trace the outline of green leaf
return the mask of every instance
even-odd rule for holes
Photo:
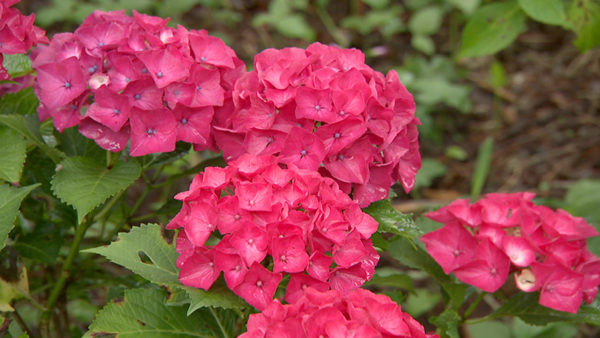
[[[173,162],[189,153],[190,153],[191,145],[190,143],[180,141],[176,143],[176,147],[174,151],[169,152],[165,153],[153,154],[148,155],[138,158],[140,163],[142,164],[143,168],[149,168],[152,166],[156,166]]]
[[[19,188],[12,187],[5,184],[0,184],[0,249],[4,248],[6,240],[10,231],[12,230],[16,216],[17,216],[21,202],[30,192],[40,185],[39,183],[37,184],[31,185]]]
[[[441,297],[439,293],[435,293],[430,291],[426,289],[417,289],[416,292],[409,295],[406,301],[403,305],[403,310],[409,313],[413,317],[418,317],[426,313],[431,310],[441,301]]]
[[[274,24],[275,28],[282,34],[287,37],[294,38],[299,38],[309,42],[314,41],[316,37],[316,34],[313,28],[308,24],[303,16],[299,14],[290,14],[280,18]]]
[[[529,16],[535,20],[544,23],[552,25],[559,25],[569,29],[570,24],[567,20],[564,4],[562,0],[517,0],[522,10]]]
[[[39,102],[33,91],[33,88],[28,88],[19,91],[15,93],[6,93],[1,96],[0,101],[0,114],[3,115],[11,114],[24,115],[29,115],[27,114],[35,115],[39,104]]]
[[[4,312],[15,311],[11,304],[15,300],[23,298],[30,298],[29,291],[29,283],[26,266],[19,266],[15,272],[14,271],[15,275],[18,273],[18,276],[13,276],[17,278],[14,280],[6,280],[0,277],[0,311]]]
[[[575,1],[572,1],[567,13],[568,19],[573,25],[574,29],[577,34],[577,38],[574,43],[581,51],[586,51],[595,47],[600,44],[600,17],[600,5],[590,0],[579,0]]]
[[[600,208],[597,207],[600,205],[600,180],[596,179],[582,179],[573,184],[568,190],[565,198],[565,202],[561,207],[575,216],[583,217],[600,232]],[[595,236],[587,239],[587,241],[589,250],[596,255],[600,255],[600,236]]]
[[[421,236],[422,234],[421,230],[415,225],[414,221],[410,215],[400,213],[392,206],[390,201],[388,199],[379,201],[373,203],[363,210],[365,212],[372,216],[379,224],[378,231],[381,232],[388,232],[401,235],[410,238],[415,238]]]
[[[437,6],[428,6],[418,10],[418,11],[413,14],[409,21],[408,26],[409,30],[415,35],[429,35],[433,34],[437,32],[442,22],[443,14],[441,7]]]
[[[414,291],[414,283],[412,278],[401,271],[397,269],[388,267],[382,267],[377,269],[376,269],[375,273],[371,280],[366,283],[365,282],[365,286],[374,285],[381,287],[391,287],[398,288],[412,292]]]
[[[174,285],[170,285],[180,288],[186,292],[190,303],[187,313],[190,314],[202,308],[209,307],[219,307],[225,309],[244,308],[248,307],[248,304],[235,294],[223,283],[216,282],[208,291],[191,287],[180,285],[182,284]]]
[[[424,249],[410,241],[411,240],[401,237],[399,237],[390,243],[390,247],[388,251],[392,257],[402,264],[412,268],[419,269],[431,275],[438,283],[443,284],[451,283],[452,281],[450,277],[444,273],[442,269],[438,264]]]
[[[166,291],[159,289],[132,289],[125,291],[124,301],[120,302],[112,302],[99,311],[95,319],[89,327],[89,330],[84,337],[91,337],[106,334],[115,334],[120,338],[131,337],[159,338],[166,337],[215,337],[214,333],[205,328],[206,319],[199,314],[194,314],[188,317],[183,306],[166,306]]]
[[[56,163],[59,163],[61,159],[65,157],[64,153],[61,152],[56,149],[51,147],[44,142],[40,132],[40,123],[38,117],[34,115],[20,115],[13,114],[9,115],[0,115],[0,123],[7,126],[20,134],[38,147]]]
[[[469,333],[471,337],[501,338],[512,338],[509,326],[505,323],[498,321],[487,321],[480,323],[468,325],[467,324],[466,328]]]
[[[446,294],[450,299],[449,306],[454,309],[458,309],[464,301],[466,295],[467,285],[460,283],[455,283],[451,277],[445,274],[443,270],[439,265],[422,247],[422,243],[402,237],[398,236],[396,239],[390,242],[390,246],[387,252],[396,260],[401,264],[406,266],[424,271],[435,279],[443,288]]]
[[[488,316],[489,319],[494,319],[506,316],[517,316],[527,323],[534,325],[545,325],[551,322],[564,322],[585,323],[597,326],[600,325],[600,302],[597,298],[591,305],[582,305],[576,314],[558,311],[539,305],[538,302],[539,293],[527,293],[519,292],[497,310]]]
[[[426,76],[422,77],[418,77],[414,82],[412,87],[416,92],[416,98],[417,102],[426,105],[446,104],[459,110],[462,112],[468,112],[470,109],[470,103],[469,98],[470,88],[471,87],[454,82],[448,80],[450,79],[440,76],[433,76],[429,77]]]
[[[385,9],[387,6],[388,8],[389,0],[363,0],[363,2],[367,4],[369,6],[374,9]]]
[[[189,12],[190,9],[201,2],[198,0],[186,0],[170,1],[160,1],[157,10],[157,15],[161,17],[179,17],[183,14]]]
[[[577,328],[574,324],[556,323],[549,324],[542,326],[536,326],[527,324],[518,318],[514,318],[512,329],[512,337],[517,338],[573,338],[577,336]]]
[[[85,137],[75,128],[68,128],[57,136],[59,147],[67,156],[82,156],[101,159],[105,157],[106,151],[98,146],[94,141]]]
[[[0,126],[0,144],[4,145],[0,147],[0,179],[10,182],[19,182],[26,157],[26,142],[24,138],[15,131],[6,127]]]
[[[175,296],[174,301],[169,296],[169,304],[178,304],[189,303],[187,314],[191,314],[203,307],[242,308],[248,306],[243,300],[234,294],[221,281],[216,283],[207,291],[182,285],[178,280],[179,270],[176,266],[177,253],[174,245],[166,242],[161,233],[161,226],[154,224],[146,224],[138,227],[134,227],[127,233],[120,233],[117,240],[106,246],[82,250],[83,252],[100,254],[111,261],[128,269],[153,283],[166,285],[171,294]],[[181,291],[186,292],[183,296]]]
[[[459,58],[466,57],[476,57],[495,53],[503,49],[512,43],[526,28],[525,22],[526,18],[523,12],[518,5],[515,0],[512,1],[491,3],[483,6],[476,10],[469,19],[462,33],[462,43],[458,55]]]
[[[493,137],[488,137],[482,143],[479,148],[478,155],[475,166],[471,182],[471,198],[476,199],[481,193],[484,185],[488,174],[492,156],[493,148]]]
[[[57,197],[75,208],[78,214],[78,222],[80,223],[87,214],[110,197],[131,185],[140,176],[140,167],[135,161],[123,162],[119,162],[110,169],[99,163],[93,159],[85,157],[72,157],[65,159],[60,165],[63,167],[57,172],[52,181],[52,189]]]
[[[3,66],[8,72],[12,79],[13,78],[20,77],[28,74],[32,72],[32,64],[31,59],[27,56],[23,54],[4,54]]]
[[[490,65],[489,77],[489,81],[493,88],[499,89],[505,86],[507,82],[506,73],[505,69],[501,62],[496,60]]]
[[[55,264],[61,246],[63,241],[60,230],[54,223],[45,221],[37,221],[34,232],[27,234],[18,237],[13,247],[24,257],[45,263],[46,264]]]
[[[437,177],[443,176],[447,171],[447,167],[442,163],[434,159],[428,158],[423,159],[421,168],[417,174],[415,180],[415,184],[413,188],[414,190],[424,187],[429,187]]]
[[[431,319],[428,320],[444,333],[441,335],[444,337],[456,338],[460,338],[460,333],[459,335],[458,329],[460,325],[461,318],[459,314],[455,311],[451,309],[447,309],[438,316],[429,318]]]
[[[479,5],[481,1],[482,0],[445,0],[448,2],[465,13],[465,14],[470,15]]]
[[[428,55],[432,55],[435,51],[435,46],[433,41],[430,36],[424,35],[414,35],[411,40],[411,44],[413,48],[424,53]]]
[[[116,241],[112,242],[110,245],[83,250],[83,252],[94,253],[102,255],[112,262],[122,266],[150,281],[159,284],[172,283],[179,284],[178,277],[179,271],[176,266],[176,260],[178,256],[174,246],[166,242],[161,233],[161,226],[154,224],[146,224],[138,227],[132,227],[129,233],[120,233]]]
[[[574,183],[568,190],[565,199],[565,209],[574,215],[586,218],[590,222],[600,228],[600,207],[600,179],[583,179]]]
[[[464,161],[468,158],[468,154],[466,150],[463,148],[457,145],[449,145],[445,150],[445,155],[450,158],[460,161]]]

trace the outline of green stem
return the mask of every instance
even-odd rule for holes
[[[142,203],[143,203],[150,191],[150,187],[146,187],[136,201],[129,213],[129,216],[133,215],[140,207]]]
[[[106,224],[107,219],[110,211],[121,198],[126,190],[122,190],[122,191],[113,196],[100,212],[95,215],[94,219],[100,223],[101,226],[99,238],[102,242],[103,241]]]
[[[100,212],[97,213],[94,218],[95,220],[99,221],[103,220],[118,201],[123,195],[124,194],[126,190],[122,190],[114,196],[109,201]]]
[[[339,46],[346,47],[349,43],[347,39],[336,26],[334,21],[327,11],[318,4],[315,8],[316,13],[328,32]]]
[[[215,312],[213,308],[209,306],[208,308],[215,319],[222,333],[224,338],[229,338],[229,336],[227,332],[223,326],[220,319],[216,313]]]
[[[469,325],[475,324],[487,321],[491,319],[492,319],[490,315],[487,315],[487,316],[476,318],[464,320],[463,323]]]
[[[485,292],[481,292],[477,297],[469,306],[466,310],[463,317],[466,319],[468,319],[472,314],[479,304],[480,304],[484,297],[486,293]]]
[[[177,180],[181,178],[192,174],[196,174],[201,171],[203,171],[206,167],[213,166],[221,167],[225,165],[225,161],[224,161],[223,157],[219,156],[219,157],[212,158],[205,160],[194,166],[179,173],[174,175],[170,175],[168,179],[158,184],[151,186],[151,188],[159,188],[168,185]]]
[[[64,289],[67,279],[69,278],[74,261],[79,251],[79,247],[86,231],[91,224],[93,219],[93,216],[88,216],[87,220],[83,223],[79,224],[76,230],[74,238],[65,261],[62,266],[59,277],[52,290],[45,306],[46,309],[42,315],[41,321],[42,321],[41,326],[47,327],[54,307]]]

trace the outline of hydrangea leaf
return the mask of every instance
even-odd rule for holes
[[[0,277],[0,311],[4,312],[8,312],[15,311],[11,304],[15,300],[25,298],[30,298],[29,291],[29,282],[28,277],[27,270],[25,266],[20,266],[18,272],[18,277],[16,280],[12,280],[8,281]]]
[[[11,114],[9,115],[0,115],[0,123],[12,129],[40,148],[46,155],[52,159],[55,163],[59,163],[65,156],[63,153],[45,143],[40,132],[40,123],[38,117],[34,115],[23,115]]]
[[[23,54],[4,54],[3,66],[8,72],[12,78],[20,77],[32,72],[32,64],[31,59],[27,56]]]
[[[13,130],[6,127],[0,126],[0,144],[9,145],[0,147],[0,158],[2,159],[0,162],[0,179],[10,182],[19,182],[26,156],[26,142],[23,137]]]
[[[146,224],[138,227],[134,227],[127,233],[120,233],[116,241],[112,242],[110,245],[83,250],[84,252],[95,253],[102,255],[111,261],[124,267],[154,283],[160,284],[169,283],[179,283],[178,278],[179,271],[176,266],[176,260],[178,256],[174,246],[166,242],[161,233],[161,227],[156,224]]]
[[[589,0],[582,0],[580,1],[573,1],[570,6],[567,13],[568,19],[573,25],[574,29],[577,34],[577,38],[573,44],[582,51],[586,51],[600,45],[600,34],[597,33],[600,29],[600,5],[593,1]]]
[[[52,181],[52,189],[57,197],[68,204],[73,206],[77,210],[78,216],[78,222],[81,222],[86,215],[96,207],[112,196],[131,185],[140,176],[140,167],[135,161],[123,162],[119,162],[111,168],[106,167],[93,159],[85,157],[70,157],[61,162],[62,169],[57,172]]]
[[[596,179],[582,179],[573,184],[568,190],[565,199],[565,203],[561,206],[570,213],[575,216],[583,217],[600,232],[600,208],[597,207],[600,205],[600,180]],[[588,247],[591,252],[597,255],[600,255],[600,236],[595,236],[588,239]]]
[[[567,21],[565,7],[562,0],[518,0],[519,4],[525,13],[536,21],[552,25],[559,25],[569,29],[570,23]]]
[[[442,22],[443,17],[443,13],[441,7],[435,6],[427,6],[416,11],[411,17],[409,21],[408,26],[409,30],[415,35],[429,35],[433,34],[437,32]]]
[[[463,303],[467,294],[467,290],[468,286],[464,284],[454,282],[450,276],[445,274],[439,265],[425,250],[422,246],[422,243],[402,237],[398,237],[390,242],[390,246],[388,251],[394,259],[406,266],[424,271],[435,279],[442,287],[444,291],[450,299],[449,304],[451,308],[458,309]]]
[[[482,0],[447,0],[447,2],[464,12],[465,14],[470,15],[479,5],[481,1]]]
[[[15,93],[6,93],[1,96],[0,101],[0,114],[14,114],[23,115],[36,114],[36,112],[39,102],[37,98],[34,93],[32,88],[28,88],[19,91]]]
[[[40,185],[39,183],[37,184],[31,185],[19,188],[14,187],[4,184],[0,184],[0,249],[4,248],[7,237],[13,227],[15,219],[18,213],[21,202],[30,192]]]
[[[410,292],[414,292],[414,281],[410,276],[403,272],[395,268],[385,267],[380,268],[376,269],[375,273],[370,281],[366,282],[364,286],[368,286],[373,285],[380,287],[390,287],[399,288]]]
[[[437,262],[421,247],[406,238],[399,237],[390,243],[389,251],[392,257],[408,267],[419,269],[433,276],[439,283],[447,283],[451,282],[450,277],[444,273],[444,272]]]
[[[432,317],[430,318],[430,322],[434,324],[437,328],[443,332],[443,336],[453,338],[460,338],[460,333],[459,335],[458,329],[460,325],[461,319],[460,315],[454,310],[448,308],[438,316]]]
[[[176,266],[177,253],[174,245],[166,242],[161,233],[161,226],[154,224],[147,224],[132,228],[130,232],[119,234],[118,239],[109,245],[100,247],[83,250],[83,252],[96,253],[104,256],[112,262],[120,265],[156,284],[164,284],[170,289],[174,299],[169,298],[170,303],[176,304],[189,303],[188,314],[191,314],[197,310],[204,307],[238,308],[247,307],[246,303],[233,293],[223,284],[216,283],[208,292],[203,290],[185,286],[180,283],[178,279],[179,271]]]
[[[228,289],[224,284],[220,285],[213,285],[208,292],[201,289],[179,285],[177,286],[185,291],[189,298],[189,307],[187,313],[190,315],[200,308],[209,307],[220,307],[226,309],[240,308],[249,307],[243,300]]]
[[[421,236],[422,234],[421,230],[416,226],[411,216],[409,215],[398,212],[391,204],[390,200],[382,200],[373,203],[363,210],[365,212],[372,216],[379,224],[378,232],[388,232],[401,235],[410,238],[415,238]]]
[[[578,312],[574,314],[555,310],[542,306],[538,304],[539,293],[529,293],[519,292],[488,317],[492,319],[508,316],[517,316],[526,323],[533,325],[546,325],[552,322],[566,322],[585,323],[597,326],[600,325],[600,302],[597,298],[591,305],[583,305],[579,308]]]
[[[430,158],[426,158],[422,160],[422,164],[421,168],[417,174],[415,178],[415,184],[413,189],[423,188],[431,186],[431,185],[435,179],[446,174],[447,168],[444,164],[437,160]]]
[[[143,336],[147,338],[178,337],[215,337],[215,333],[206,328],[205,321],[201,314],[194,314],[188,318],[184,307],[166,305],[166,291],[159,289],[139,289],[125,290],[124,300],[120,302],[112,302],[99,311],[84,337],[93,337],[97,335],[112,334],[122,338]]]
[[[526,29],[526,16],[515,0],[512,1],[493,3],[483,6],[476,10],[470,17],[462,33],[462,43],[457,57],[476,57],[495,53],[503,49],[512,43],[517,37],[521,33]]]

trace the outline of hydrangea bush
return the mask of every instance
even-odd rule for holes
[[[423,337],[458,336],[459,325],[514,315],[536,325],[558,320],[600,325],[600,311],[595,300],[600,282],[600,259],[588,250],[586,239],[599,234],[586,220],[533,203],[534,193],[490,194],[473,203],[463,198],[426,215],[444,226],[425,235],[409,216],[397,212],[387,199],[392,185],[399,181],[406,192],[411,190],[421,164],[415,103],[394,70],[385,75],[367,66],[363,52],[315,43],[305,48],[268,49],[256,55],[250,72],[230,47],[205,31],[166,26],[169,20],[137,13],[95,11],[72,33],[59,33],[48,39],[33,23],[33,16],[25,17],[11,7],[16,1],[3,1],[0,7],[0,50],[1,54],[29,53],[32,68],[21,75],[11,63],[0,74],[4,80],[0,102],[0,132],[6,164],[0,166],[0,188],[1,244],[27,258],[54,265],[59,254],[53,243],[72,233],[71,245],[48,291],[35,294],[28,285],[38,285],[36,271],[27,271],[12,258],[10,265],[18,275],[0,280],[0,310],[13,313],[5,326],[16,325],[28,336],[66,336],[69,329],[66,302],[76,284],[98,270],[75,275],[80,250],[90,261],[101,256],[139,275],[129,281],[99,277],[127,289],[105,299],[124,298],[106,303],[89,326],[87,336],[110,334],[127,336],[312,337]],[[402,298],[390,286],[414,292],[413,280],[406,272],[389,279],[379,271],[380,255],[426,273],[444,296],[445,309],[421,324],[400,306]],[[163,225],[138,223],[133,217],[160,187],[171,187],[175,200],[161,208]],[[26,250],[35,240],[26,231],[56,223],[62,225],[39,253]],[[23,298],[39,309],[37,327],[32,331],[13,306]],[[483,318],[470,318],[485,296],[496,297],[497,309],[482,308]],[[181,173],[178,160],[183,156],[204,160]],[[185,191],[173,182],[195,175]],[[513,278],[519,291],[510,290]],[[51,118],[56,131],[45,121]]]

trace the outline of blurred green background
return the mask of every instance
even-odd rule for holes
[[[419,213],[463,196],[475,198],[488,191],[514,192],[526,190],[536,192],[540,203],[563,208],[600,228],[600,49],[600,3],[596,0],[523,0],[495,1],[473,0],[271,0],[24,0],[16,6],[25,13],[36,13],[36,23],[52,34],[72,30],[95,9],[136,11],[171,18],[170,25],[181,24],[191,29],[204,29],[226,41],[250,67],[255,54],[266,48],[304,47],[314,41],[361,49],[366,55],[368,64],[384,73],[394,68],[417,102],[417,114],[421,121],[420,135],[423,164],[414,189],[408,197],[397,187],[394,205],[399,211]],[[558,324],[540,328],[516,320],[509,322],[490,322],[465,327],[462,334],[474,337],[569,337],[594,335],[598,329]],[[410,313],[425,323],[431,311],[439,313],[440,296],[436,292],[421,288],[417,293],[410,294],[403,304]],[[592,239],[589,249],[600,255],[600,240]]]

